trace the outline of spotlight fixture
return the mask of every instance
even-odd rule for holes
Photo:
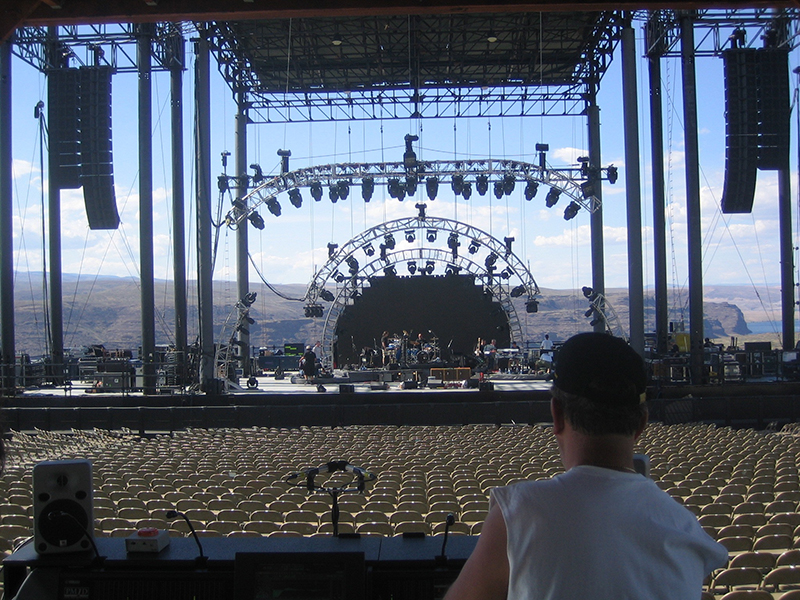
[[[373,178],[369,177],[362,178],[362,197],[365,202],[369,202],[373,196],[375,184]]]
[[[511,275],[511,271],[507,268],[500,272],[499,276],[503,279],[509,279]]]
[[[387,250],[386,245],[382,244],[379,246],[380,252],[380,259],[385,262],[388,262]]]
[[[312,304],[304,306],[304,314],[306,318],[315,318],[322,317],[324,313],[322,305],[317,304]]]
[[[257,292],[248,292],[240,301],[244,307],[249,308],[255,301],[257,297]]]
[[[336,203],[339,198],[339,188],[337,183],[331,183],[329,187],[329,198],[332,203]]]
[[[328,302],[330,302],[334,301],[335,297],[331,291],[325,289],[321,289],[323,290],[320,290],[319,295],[322,299]]]
[[[532,200],[536,195],[538,191],[538,182],[532,180],[528,180],[524,192],[524,196],[527,201]]]
[[[276,217],[281,215],[281,207],[279,203],[275,197],[270,197],[266,200],[266,204],[269,211],[271,213]]]
[[[591,321],[590,322],[590,326],[594,327],[598,325],[603,323],[603,319],[598,315],[599,316],[595,318]]]
[[[374,247],[369,242],[362,247],[362,248],[364,252],[367,256],[373,256],[375,253]]]
[[[389,277],[395,277],[397,274],[396,270],[394,266],[395,265],[391,265],[386,267],[382,270],[384,271],[384,276]]]
[[[458,247],[461,245],[459,239],[457,232],[451,232],[448,238],[447,243],[448,246],[451,250],[454,258],[458,256]]]
[[[249,214],[248,219],[255,228],[259,230],[263,230],[265,228],[265,224],[263,219],[258,212],[253,211]]]
[[[564,220],[570,220],[576,217],[580,210],[580,206],[577,202],[573,201],[567,206],[564,212]]]
[[[387,190],[391,198],[399,198],[399,193],[400,184],[399,179],[395,178],[389,178],[387,181]]]
[[[607,177],[610,184],[615,184],[618,179],[618,168],[612,165],[607,168]]]
[[[418,178],[414,175],[406,175],[405,185],[408,196],[412,196],[416,194],[418,183]]]
[[[592,317],[593,314],[595,310],[595,308],[592,304],[592,306],[590,306],[588,310],[585,311],[584,316],[587,318]]]
[[[463,175],[457,174],[453,174],[451,181],[451,186],[452,190],[456,196],[461,195],[464,180]]]
[[[353,301],[357,300],[362,297],[361,296],[360,291],[359,293],[358,289],[353,289],[353,290],[350,295],[350,299],[355,300]]]
[[[417,158],[412,146],[412,142],[420,140],[418,136],[410,134],[406,134],[404,137],[405,145],[405,151],[403,157],[403,163],[406,169],[411,169],[415,167],[417,163]]]
[[[291,156],[291,150],[278,149],[277,154],[281,159],[281,173],[285,174],[289,172],[289,159]]]
[[[561,190],[551,187],[546,197],[546,207],[551,208],[556,205],[560,197]]]
[[[494,194],[496,198],[498,200],[502,198],[504,194],[504,189],[503,182],[501,181],[496,181],[493,186]]]
[[[462,185],[462,196],[465,200],[469,200],[471,196],[472,192],[472,185],[469,181],[465,181]]]
[[[425,221],[426,219],[426,209],[427,205],[424,203],[418,203],[414,205],[416,206],[414,207],[418,209],[418,216],[417,218],[421,221]]]
[[[218,190],[221,192],[227,192],[229,189],[229,177],[225,175],[220,175],[218,178]]]
[[[434,272],[435,266],[435,265],[434,261],[428,260],[425,265],[425,269],[422,271],[428,275],[430,275]]]
[[[327,244],[328,254],[328,259],[332,259],[335,254],[336,249],[338,248],[338,244],[333,243],[329,243]]]
[[[430,176],[426,178],[426,190],[428,197],[431,201],[435,199],[438,191],[439,182],[438,177],[434,176]]]
[[[357,260],[354,256],[350,255],[345,261],[349,268],[349,272],[354,275],[358,272],[359,268],[359,264]]]
[[[254,174],[252,178],[253,184],[257,185],[261,183],[264,179],[263,171],[259,164],[250,164],[250,168],[254,170]]]
[[[511,195],[515,188],[516,179],[514,175],[510,173],[506,173],[503,177],[503,188],[505,195]]]
[[[416,261],[409,261],[407,264],[407,269],[409,273],[409,274],[413,275],[416,271],[417,270],[417,266]]]
[[[491,44],[497,43],[498,41],[498,37],[492,32],[490,32],[487,36],[486,40]]]
[[[408,243],[413,243],[415,240],[415,231],[413,230],[406,230],[405,233],[405,238]]]
[[[341,272],[337,270],[333,275],[334,280],[338,283],[343,283],[347,278]]]
[[[339,199],[344,200],[348,198],[349,194],[349,190],[350,182],[346,180],[340,180],[337,185]]]
[[[580,172],[583,177],[588,177],[590,172],[589,161],[590,160],[588,156],[577,157],[577,160],[580,165]]]
[[[538,311],[538,301],[534,300],[530,300],[526,302],[526,313],[537,313]]]
[[[595,189],[593,181],[586,181],[580,184],[582,194],[584,198],[589,198],[595,195]]]
[[[488,177],[485,175],[478,175],[476,178],[476,189],[480,196],[485,196],[488,190],[489,184]]]
[[[310,191],[311,195],[315,201],[319,202],[322,198],[323,192],[320,182],[315,181],[310,184]]]
[[[480,248],[481,244],[478,240],[472,239],[469,244],[468,249],[469,253],[473,255],[477,253]]]
[[[457,275],[461,269],[461,267],[453,264],[448,264],[446,268],[445,269],[445,275],[451,276],[453,275]]]
[[[302,196],[300,190],[296,188],[292,188],[288,193],[289,199],[291,204],[297,208],[301,208],[302,204]]]
[[[384,237],[384,243],[387,249],[392,250],[395,248],[396,243],[394,237],[392,233],[387,233]]]
[[[504,237],[505,251],[506,249],[505,253],[506,257],[511,254],[512,250],[512,244],[515,240],[515,238],[513,237]]]
[[[437,230],[433,229],[428,229],[426,235],[427,240],[430,244],[431,243],[435,242],[437,238]]]
[[[485,265],[487,269],[494,266],[495,265],[498,258],[497,254],[493,252],[492,252],[486,257],[485,261]]]
[[[335,46],[339,47],[338,46],[342,45],[343,42],[341,38],[337,33],[332,39],[331,41],[331,45]]]
[[[582,292],[585,297],[591,301],[597,300],[598,295],[592,287],[586,286],[582,286]]]
[[[517,298],[522,296],[526,291],[526,289],[524,285],[520,284],[512,289],[509,295],[513,298]]]

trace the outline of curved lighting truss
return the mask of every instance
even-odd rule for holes
[[[436,180],[438,187],[452,186],[454,177],[469,184],[471,197],[479,194],[477,183],[478,177],[485,178],[489,188],[481,194],[496,194],[495,184],[505,184],[512,187],[518,183],[526,185],[530,182],[546,185],[563,195],[576,204],[572,217],[581,208],[593,213],[599,209],[601,202],[594,193],[592,184],[604,179],[613,184],[617,179],[617,168],[612,165],[604,168],[589,167],[587,159],[581,159],[581,167],[553,168],[546,165],[545,152],[539,151],[539,164],[500,159],[417,161],[412,152],[409,158],[401,162],[367,163],[347,163],[316,166],[283,173],[263,180],[259,169],[255,187],[242,198],[234,200],[234,206],[226,217],[226,223],[234,228],[250,217],[262,220],[254,214],[265,203],[272,214],[279,194],[320,185],[325,191],[346,182],[349,195],[362,194],[363,186],[388,185],[391,194],[393,185],[401,185],[402,197],[429,197],[426,186],[429,179]],[[303,199],[298,202],[289,198],[298,209]],[[509,195],[512,191],[504,191],[503,195]],[[455,194],[467,198],[463,192]],[[420,196],[414,196],[418,189]]]
[[[318,307],[319,311],[316,316],[325,316],[322,340],[324,350],[323,363],[329,366],[334,342],[336,323],[346,307],[357,299],[375,276],[388,275],[387,271],[393,270],[396,275],[424,276],[451,274],[470,274],[501,304],[507,318],[511,339],[521,341],[523,337],[521,325],[512,298],[525,296],[532,313],[538,309],[539,288],[530,272],[512,250],[513,239],[498,240],[482,230],[454,220],[420,215],[416,217],[400,219],[384,223],[363,232],[332,253],[328,261],[315,274],[306,292],[307,316],[309,307]],[[332,303],[326,313],[322,308],[321,301]],[[334,292],[327,288],[336,286]]]
[[[622,323],[613,307],[604,295],[587,287],[583,287],[584,294],[590,302],[588,310],[586,311],[585,316],[592,319],[591,323],[594,327],[596,320],[603,323],[605,331],[628,342],[628,338],[622,325]]]

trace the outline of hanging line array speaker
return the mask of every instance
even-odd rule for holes
[[[48,124],[50,151],[55,159],[53,165],[55,172],[50,174],[50,183],[61,189],[76,189],[81,187],[80,119],[78,101],[80,90],[79,74],[77,69],[54,69],[48,72],[47,80],[48,90]]]
[[[85,206],[90,229],[117,229],[120,221],[115,198],[113,173],[111,121],[111,79],[112,71],[110,66],[80,67],[80,111],[81,181],[84,191]]]
[[[734,48],[723,51],[725,87],[726,147],[725,177],[721,205],[723,213],[751,213],[753,205],[757,170],[772,170],[788,168],[789,154],[789,95],[788,54],[786,50],[770,48],[761,49],[743,48]]]

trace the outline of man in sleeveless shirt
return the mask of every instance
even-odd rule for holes
[[[548,480],[525,482],[491,490],[491,507],[475,549],[445,599],[559,599],[604,600],[635,599],[694,600],[700,597],[704,577],[727,562],[727,551],[704,532],[694,515],[634,469],[634,446],[647,422],[645,367],[641,357],[621,339],[597,332],[574,335],[557,353],[551,404],[553,428],[566,472]]]

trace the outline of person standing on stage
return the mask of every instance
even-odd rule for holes
[[[317,357],[313,351],[311,345],[305,347],[305,352],[302,357],[300,362],[302,371],[306,379],[310,381],[316,375],[317,363],[316,365]]]
[[[488,371],[491,372],[496,369],[497,348],[495,339],[492,339],[491,342],[483,347],[483,351],[486,356],[487,361]]]

